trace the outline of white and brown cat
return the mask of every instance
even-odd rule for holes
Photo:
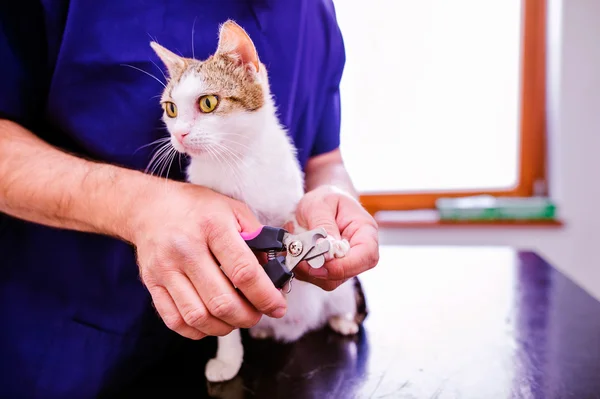
[[[291,221],[297,233],[302,230],[295,222],[294,211],[304,192],[304,177],[297,159],[295,149],[276,115],[276,107],[271,95],[267,73],[248,34],[236,23],[230,20],[220,26],[218,47],[215,53],[205,60],[183,58],[154,42],[150,44],[168,70],[168,82],[162,94],[161,103],[164,109],[163,120],[171,137],[170,142],[175,150],[191,157],[187,175],[189,182],[205,186],[246,203],[262,224],[280,227]],[[367,314],[362,293],[357,291],[358,280],[354,279],[329,292],[309,283],[295,280],[292,291],[287,295],[288,307],[287,313],[281,320],[265,316],[249,331],[253,338],[272,338],[282,342],[293,342],[309,331],[319,329],[327,325],[340,334],[349,335],[359,332],[359,324]],[[242,365],[244,352],[239,329],[219,338],[217,355],[206,364],[205,377],[212,382],[233,379]],[[349,249],[348,241],[331,239],[331,256],[343,257]]]

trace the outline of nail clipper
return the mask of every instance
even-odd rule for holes
[[[293,269],[304,259],[312,268],[319,268],[323,266],[325,261],[325,255],[330,249],[330,242],[326,240],[317,241],[328,236],[324,228],[319,228],[296,234],[292,234],[282,228],[277,228],[269,226],[263,226],[253,233],[241,233],[242,237],[250,248],[254,250],[267,253],[267,263],[263,267],[271,280],[277,288],[281,289],[289,282],[288,294],[291,290],[291,282],[294,276]],[[278,252],[287,252],[285,256],[277,255]]]

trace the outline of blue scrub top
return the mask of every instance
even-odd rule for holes
[[[192,32],[195,57],[206,58],[216,50],[219,24],[232,18],[248,31],[269,74],[280,117],[298,149],[298,157],[304,167],[309,157],[336,149],[339,144],[340,110],[339,85],[345,60],[343,44],[331,0],[172,0],[168,1],[146,0],[93,1],[75,0],[17,0],[0,4],[0,116],[19,122],[50,143],[82,156],[141,170],[147,166],[153,148],[141,147],[167,134],[160,119],[161,110],[157,100],[163,86],[145,74],[122,64],[132,65],[162,78],[162,65],[148,44],[152,39],[185,56],[192,57]],[[45,227],[0,215],[0,398],[88,398],[138,371],[163,349],[165,340],[173,334],[162,325],[151,305],[151,298],[140,282],[132,247],[113,238]],[[183,175],[175,161],[171,178],[180,179]],[[199,377],[204,365],[198,365]]]

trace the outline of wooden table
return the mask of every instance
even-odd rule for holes
[[[600,398],[600,303],[535,254],[503,248],[455,248],[382,246],[380,265],[361,276],[370,311],[361,334],[354,338],[343,338],[328,330],[312,333],[293,345],[247,340],[246,363],[236,380],[211,386],[201,379],[206,359],[200,359],[186,369],[190,374],[185,379],[194,391],[184,397],[317,399],[386,398],[468,398],[478,399],[523,398]]]

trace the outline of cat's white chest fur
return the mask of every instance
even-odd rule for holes
[[[204,156],[192,159],[188,171],[188,180],[192,183],[202,185],[243,202],[248,205],[262,224],[277,227],[281,227],[291,219],[298,202],[302,197],[304,190],[303,175],[294,154],[294,150],[284,131],[277,126],[272,125],[265,125],[265,131],[253,141],[240,145],[239,152],[234,149],[227,154],[205,154]]]

